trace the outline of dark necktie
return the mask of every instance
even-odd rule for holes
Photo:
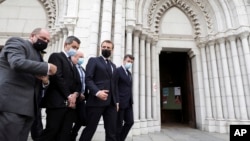
[[[70,61],[70,63],[73,68],[73,64],[71,60],[71,59],[70,55],[68,58],[67,56],[69,63]]]
[[[82,90],[81,92],[83,93],[85,88],[85,83],[84,85],[85,81],[84,83],[84,77],[85,77],[82,69],[80,65],[78,67],[80,74],[80,76],[82,87],[81,91]]]
[[[129,70],[126,69],[127,75],[129,78],[129,80],[131,80],[131,76]]]
[[[106,59],[108,71],[111,75],[112,73],[111,65],[108,59]]]

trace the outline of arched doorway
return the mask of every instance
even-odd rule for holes
[[[160,69],[160,73],[161,103],[161,121],[163,126],[169,124],[184,124],[194,128],[196,127],[195,120],[195,113],[193,93],[192,68],[191,65],[191,61],[187,52],[178,52],[166,51],[162,51],[159,56]]]

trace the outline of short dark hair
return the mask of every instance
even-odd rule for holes
[[[131,55],[131,54],[127,54],[125,55],[123,60],[127,59],[125,58],[131,58],[129,59],[134,60],[134,56]]]
[[[101,46],[101,48],[103,43],[108,43],[112,44],[112,49],[114,49],[114,45],[112,41],[110,40],[104,40],[103,42],[102,40]]]
[[[79,45],[81,42],[77,37],[73,36],[68,36],[65,41],[66,44],[70,44],[74,41],[76,41]]]

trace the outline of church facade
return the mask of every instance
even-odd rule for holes
[[[169,121],[173,123],[183,123],[191,127],[210,132],[228,133],[230,124],[250,124],[250,10],[250,0],[148,0],[71,0],[0,0],[0,46],[4,46],[5,41],[12,36],[17,36],[28,38],[30,32],[37,27],[47,27],[51,31],[52,39],[44,57],[46,61],[52,52],[58,52],[62,50],[64,41],[68,35],[74,35],[81,39],[81,47],[85,53],[85,62],[91,57],[99,55],[99,46],[102,41],[108,39],[115,43],[112,59],[117,66],[121,65],[124,54],[132,54],[135,58],[132,70],[133,80],[134,117],[135,123],[130,134],[135,135],[145,134],[158,131]],[[175,97],[181,96],[181,106],[177,108],[167,106],[167,98],[170,94],[170,88],[174,88]],[[104,125],[100,120],[100,132]]]

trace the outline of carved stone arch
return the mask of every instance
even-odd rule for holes
[[[164,0],[166,1],[162,4],[160,5],[158,4],[162,1],[160,0],[154,0],[151,5],[148,16],[148,22],[149,28],[150,26],[154,33],[158,34],[159,32],[160,22],[162,17],[167,10],[173,7],[176,7],[183,11],[190,19],[191,22],[194,28],[195,39],[199,37],[201,34],[201,25],[199,20],[198,19],[198,14],[195,13],[195,10],[184,1],[186,0]],[[204,15],[208,29],[211,30],[212,28],[212,24],[211,19],[208,13],[205,8],[199,0],[196,1],[196,2],[199,7],[205,16]],[[153,26],[155,27],[152,27]]]
[[[39,0],[43,5],[45,10],[46,10],[47,15],[48,19],[47,27],[51,29],[53,27],[54,27],[56,19],[56,5],[55,0]]]

